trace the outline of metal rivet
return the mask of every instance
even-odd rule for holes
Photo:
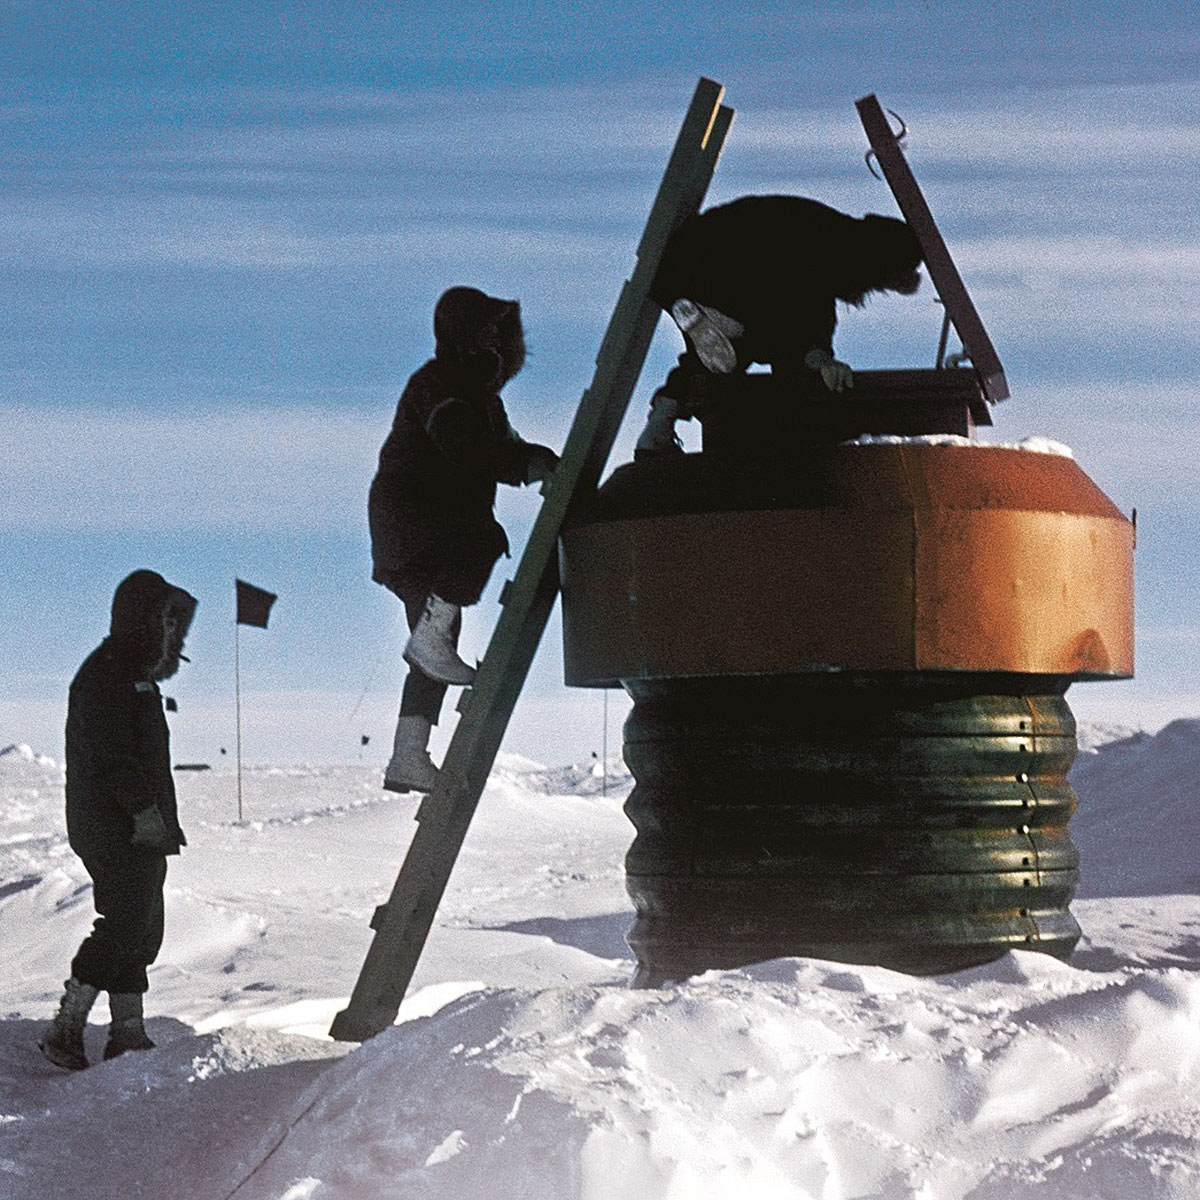
[[[1032,881],[1028,878],[1023,880],[1023,887],[1032,887]]]
[[[1025,936],[1025,943],[1032,943],[1034,940],[1034,936],[1030,934]]]
[[[1016,775],[1016,780],[1021,783],[1028,783],[1028,775],[1023,772]]]
[[[1031,866],[1031,859],[1028,857],[1023,857],[1022,862],[1022,866]]]
[[[1024,824],[1019,827],[1019,832],[1023,835],[1028,835],[1030,832],[1030,825]]]
[[[1032,797],[1026,797],[1023,802],[1025,807],[1033,807],[1035,802]]]
[[[1019,911],[1021,917],[1028,917],[1030,910],[1026,908],[1021,908]]]

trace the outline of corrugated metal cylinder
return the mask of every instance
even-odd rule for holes
[[[913,673],[902,676],[816,676],[747,681],[725,679],[630,685],[636,702],[625,728],[625,757],[637,782],[625,809],[638,832],[626,859],[627,885],[638,916],[627,939],[639,958],[639,982],[651,985],[703,971],[788,955],[808,955],[924,973],[948,971],[985,961],[1012,947],[1038,949],[1066,958],[1080,935],[1067,906],[1077,882],[1078,855],[1066,828],[1076,802],[1065,776],[1075,754],[1075,725],[1063,695],[1068,680],[1012,676],[954,680]]]

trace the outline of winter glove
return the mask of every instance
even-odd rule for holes
[[[525,484],[541,483],[551,475],[559,461],[558,455],[548,447],[537,444],[529,444],[528,459],[525,471]]]
[[[844,390],[853,388],[853,374],[849,365],[836,359],[827,351],[814,347],[805,354],[804,362],[807,367],[820,373],[823,382],[828,390],[839,393]]]
[[[176,850],[176,844],[169,834],[160,811],[153,805],[134,814],[134,829],[131,842],[133,846],[166,854]]]

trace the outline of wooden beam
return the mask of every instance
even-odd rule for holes
[[[992,404],[1003,400],[1010,394],[1001,363],[895,135],[875,95],[871,94],[856,101],[856,107],[873,151],[904,218],[913,229],[921,243],[930,277],[979,377],[984,395]],[[982,424],[991,422],[976,414],[977,421]]]

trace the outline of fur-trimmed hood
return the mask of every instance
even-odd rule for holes
[[[117,586],[112,603],[109,640],[129,662],[144,670],[148,679],[157,681],[171,677],[178,670],[184,643],[197,606],[197,600],[183,589],[169,583],[157,572],[141,568],[128,576]]]
[[[519,372],[525,361],[526,348],[518,301],[492,297],[473,287],[455,286],[443,293],[434,309],[435,355],[437,361],[455,381],[483,391],[497,391]]]
[[[921,278],[919,268],[924,258],[923,248],[915,232],[905,221],[868,212],[862,219],[850,219],[853,223],[846,226],[847,236],[846,248],[841,252],[838,266],[843,275],[839,298],[853,305],[861,305],[869,294],[876,292],[894,292],[904,295],[912,295],[918,290]]]

